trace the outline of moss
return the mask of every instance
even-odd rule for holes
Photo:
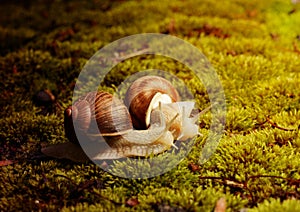
[[[295,211],[299,210],[299,200],[291,199],[281,202],[277,199],[272,199],[264,201],[261,205],[260,203],[257,209],[250,209],[249,211],[286,211]]]
[[[170,2],[156,1],[43,1],[37,0],[24,3],[17,1],[2,1],[0,22],[0,89],[0,154],[0,211],[56,211],[212,211],[220,198],[225,197],[228,211],[299,211],[300,149],[299,129],[300,121],[300,93],[299,89],[300,57],[299,25],[300,4],[293,4],[288,0],[259,1],[229,0],[221,3],[217,1],[174,1]],[[127,179],[112,175],[90,162],[80,164],[65,160],[59,160],[43,157],[40,152],[41,145],[66,142],[63,126],[63,111],[71,102],[76,79],[87,61],[97,50],[119,38],[144,32],[169,33],[190,42],[205,54],[220,78],[225,93],[227,106],[226,125],[223,136],[215,153],[206,163],[202,164],[200,159],[211,124],[211,112],[202,116],[199,123],[203,137],[198,137],[187,144],[183,144],[174,156],[163,154],[146,162],[137,161],[142,170],[152,165],[160,172],[160,161],[169,161],[170,168],[187,147],[191,147],[189,154],[174,167],[164,174],[148,179]],[[139,70],[154,69],[164,70],[180,79],[171,81],[182,90],[184,84],[193,93],[200,108],[205,108],[210,104],[206,89],[200,81],[194,79],[188,67],[172,59],[159,56],[143,55],[126,60],[116,65],[106,77],[100,88],[112,92],[119,90],[121,97],[127,84],[122,81]],[[37,91],[49,89],[56,99],[47,105],[39,105],[34,102]],[[137,165],[130,161],[124,160],[117,163],[102,164],[112,171],[120,171],[125,167]],[[94,85],[97,79],[90,79],[89,83]],[[121,49],[119,56],[127,50]]]

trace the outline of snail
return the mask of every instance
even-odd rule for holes
[[[173,134],[175,140],[181,140],[183,141],[193,137],[199,134],[199,128],[197,124],[195,124],[202,112],[198,114],[191,118],[190,119],[190,115],[194,107],[195,103],[191,101],[184,101],[180,102],[180,97],[177,91],[173,85],[167,80],[161,77],[155,76],[145,76],[134,81],[127,91],[125,95],[125,105],[128,107],[133,120],[133,126],[138,129],[147,129],[150,125],[150,115],[153,110],[158,110],[158,103],[162,103],[162,107],[161,109],[166,120],[168,123],[177,113],[178,116],[171,126],[170,130]],[[203,112],[205,112],[210,108],[208,108]]]
[[[123,102],[116,98],[112,94],[102,91],[97,92],[92,92],[79,99],[71,108],[68,108],[65,114],[65,124],[66,134],[70,141],[75,137],[73,134],[73,130],[69,131],[69,125],[73,122],[74,126],[70,129],[77,129],[77,135],[87,140],[96,140],[100,137],[104,137],[109,146],[115,149],[120,149],[121,152],[123,147],[147,146],[156,145],[160,148],[167,146],[162,149],[169,149],[173,144],[174,139],[172,135],[168,130],[177,116],[176,113],[169,123],[165,123],[165,121],[162,112],[158,111],[151,113],[151,126],[146,130],[137,130],[133,129],[132,124],[131,117],[126,107]],[[145,153],[141,152],[131,153],[127,153],[124,149],[124,156],[129,156],[133,155],[140,156],[144,156]]]
[[[162,112],[158,111],[151,113],[151,126],[146,130],[136,130],[132,128],[131,118],[125,105],[119,100],[109,93],[102,91],[97,92],[92,92],[82,97],[71,106],[65,110],[65,120],[64,122],[66,135],[70,142],[68,145],[63,144],[43,148],[42,152],[46,155],[58,158],[68,158],[72,160],[77,160],[76,156],[70,152],[66,152],[63,148],[76,149],[76,154],[79,154],[78,148],[79,144],[78,140],[85,142],[85,146],[91,151],[98,147],[99,152],[93,153],[93,159],[112,159],[130,156],[146,156],[152,154],[157,154],[169,149],[173,145],[174,139],[172,133],[168,130],[178,115],[176,114],[169,123],[165,122]],[[105,146],[99,138],[103,137],[108,146]],[[85,158],[81,153],[80,158]]]
[[[186,140],[199,134],[198,127],[195,123],[198,119],[200,113],[193,117],[189,117],[194,106],[194,102],[177,102],[180,98],[178,93],[169,81],[157,76],[147,76],[134,81],[126,93],[125,98],[125,104],[111,94],[104,91],[90,92],[80,98],[71,106],[66,109],[64,115],[64,121],[65,133],[70,142],[66,144],[59,144],[42,148],[42,152],[46,155],[58,158],[66,158],[76,161],[86,160],[87,156],[82,152],[80,145],[84,142],[84,146],[87,151],[92,153],[88,156],[93,160],[104,159],[114,159],[123,157],[140,156],[147,156],[164,152],[174,146],[174,140]],[[71,153],[74,151],[75,155]]]

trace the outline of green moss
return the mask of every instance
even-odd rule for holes
[[[276,199],[269,199],[271,200],[267,200],[260,204],[259,204],[257,209],[251,209],[248,211],[260,211],[258,212],[269,211],[284,211],[291,212],[299,210],[299,200],[291,199],[280,202],[280,200]]]
[[[300,40],[300,4],[293,4],[288,0],[259,1],[229,0],[222,3],[210,0],[200,1],[101,1],[54,1],[3,2],[0,12],[0,78],[0,108],[0,165],[10,160],[13,164],[0,166],[0,211],[51,211],[55,210],[72,211],[212,211],[220,198],[225,197],[228,211],[299,211],[300,149],[299,127],[300,123]],[[190,42],[205,54],[219,76],[226,96],[227,110],[224,134],[215,153],[206,163],[201,164],[200,157],[211,126],[211,112],[202,116],[199,122],[203,136],[195,138],[190,152],[178,165],[162,175],[147,179],[129,179],[118,177],[104,171],[91,162],[80,164],[69,161],[41,157],[41,145],[66,142],[63,126],[63,110],[71,103],[74,85],[81,70],[87,61],[98,49],[122,37],[144,32],[169,33]],[[143,55],[126,60],[116,65],[106,77],[100,88],[112,92],[118,90],[124,96],[124,79],[141,70],[160,69],[176,76],[181,80],[171,79],[181,92],[184,84],[193,93],[200,108],[204,109],[210,104],[206,89],[200,81],[194,79],[188,67],[172,59],[159,56]],[[170,156],[163,154],[146,162],[137,161],[141,171],[152,165],[160,171],[160,161],[169,161],[170,168],[176,158],[185,153],[182,148],[178,155]],[[39,105],[33,100],[37,91],[49,89],[56,98],[50,105]],[[112,172],[126,169],[132,174],[135,163],[125,160],[108,166]],[[98,80],[90,78],[89,84],[95,84]],[[182,147],[192,145],[192,141]],[[192,55],[183,55],[188,59]]]

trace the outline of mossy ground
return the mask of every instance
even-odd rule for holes
[[[0,9],[0,73],[1,79],[0,110],[0,153],[1,157],[0,188],[0,211],[40,210],[125,211],[212,211],[220,198],[225,197],[228,211],[238,211],[246,208],[250,211],[300,211],[300,139],[298,129],[300,122],[300,6],[292,4],[289,0],[235,0],[217,1],[213,0],[189,1],[64,1],[48,0],[46,1],[2,1]],[[38,158],[41,143],[51,144],[66,141],[63,128],[63,109],[71,103],[72,92],[76,78],[87,60],[101,47],[117,39],[128,35],[145,32],[168,33],[188,41],[200,49],[207,57],[220,77],[225,92],[227,105],[226,128],[216,152],[210,160],[202,165],[198,164],[203,138],[198,138],[190,154],[177,166],[168,173],[149,179],[134,180],[119,178],[103,171],[92,163],[79,164],[64,160]],[[138,58],[116,67],[128,71],[108,78],[107,89],[113,89],[125,75],[144,67],[143,62]],[[56,102],[47,106],[36,105],[33,97],[41,89],[50,89],[56,98]],[[189,78],[181,66],[176,66],[172,63],[161,62],[148,60],[148,65],[152,63],[164,69],[176,72],[187,83]],[[209,130],[209,114],[201,119],[201,132],[206,136]],[[198,102],[208,106],[207,96],[194,85]],[[9,166],[4,164],[13,161]]]

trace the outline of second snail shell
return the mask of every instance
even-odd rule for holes
[[[137,129],[145,129],[149,126],[149,121],[150,113],[155,106],[157,106],[157,102],[168,103],[180,101],[180,97],[175,87],[167,80],[161,77],[155,76],[145,76],[140,78],[133,82],[129,88],[126,93],[125,100],[125,104],[129,109],[133,122],[133,126]]]

